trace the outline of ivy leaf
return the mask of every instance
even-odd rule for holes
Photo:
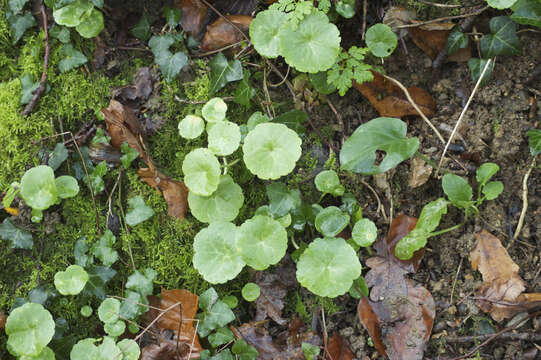
[[[456,52],[460,49],[467,47],[469,42],[469,37],[461,31],[461,28],[457,25],[450,33],[447,40],[446,46],[448,55],[450,55]]]
[[[80,66],[86,63],[88,60],[85,55],[81,52],[73,48],[72,44],[65,44],[62,48],[61,53],[64,57],[59,63],[59,69],[61,73],[63,73]]]
[[[514,12],[511,17],[512,20],[520,24],[536,26],[536,27],[541,28],[541,2],[534,0],[518,0],[513,7]]]
[[[342,212],[338,207],[333,206],[329,206],[318,213],[315,219],[315,226],[318,231],[326,237],[333,237],[337,235],[349,224],[350,216],[346,213]]]
[[[55,330],[55,323],[50,313],[42,305],[33,303],[26,303],[12,311],[8,317],[5,324],[5,332],[8,336],[7,345],[9,352],[18,357],[34,357],[39,355],[46,346],[52,340]]]
[[[63,295],[76,295],[80,293],[84,288],[89,278],[88,274],[81,266],[77,265],[71,265],[64,271],[60,271],[55,274],[54,279],[54,284],[59,293]]]
[[[244,76],[241,62],[238,60],[231,60],[229,63],[225,57],[221,52],[213,58],[209,63],[211,71],[210,76],[210,88],[209,93],[212,95],[224,87],[227,83],[235,81],[242,80]]]
[[[399,119],[393,118],[379,117],[359,126],[355,131],[350,138],[346,140],[340,152],[340,162],[343,169],[366,175],[382,173],[394,167],[403,161],[410,158],[417,151],[419,144],[419,140],[415,137],[410,139],[406,138],[407,128],[406,124]],[[385,151],[386,155],[381,161],[379,165],[375,167],[376,155],[377,150]]]
[[[286,231],[279,222],[269,217],[257,215],[246,221],[240,226],[237,241],[237,248],[241,257],[248,265],[257,270],[264,270],[269,266],[278,263],[285,254],[287,247],[288,240]]]
[[[223,327],[235,319],[235,316],[231,309],[222,301],[218,300],[210,308],[210,310],[208,310],[203,313],[198,314],[197,316],[200,320],[198,328],[198,334],[202,337],[206,337],[214,330]]]
[[[234,94],[234,102],[238,104],[243,105],[246,107],[250,107],[250,100],[256,93],[255,89],[251,87],[249,81],[250,74],[247,70],[242,80],[238,85],[237,89]]]
[[[217,348],[222,345],[226,344],[233,341],[235,338],[233,333],[230,329],[226,327],[221,327],[223,328],[220,328],[210,335],[208,337],[209,342],[213,348]]]
[[[194,253],[193,262],[194,266],[207,281],[214,284],[223,283],[236,277],[240,272],[245,264],[237,252],[237,228],[234,224],[227,222],[215,222],[210,224],[207,228],[202,229],[195,237],[194,244]]]
[[[121,145],[121,150],[123,154],[120,158],[122,165],[125,169],[128,169],[133,161],[139,157],[139,153],[136,149],[129,146],[127,142],[123,142]]]
[[[290,190],[286,185],[280,182],[275,182],[266,186],[266,190],[267,196],[269,200],[269,208],[270,212],[273,217],[282,217],[301,205],[302,200],[301,199],[300,192],[298,189],[294,189]]]
[[[530,152],[532,156],[536,156],[541,153],[541,130],[537,129],[533,129],[535,130],[528,130],[527,134],[529,138],[529,142]]]
[[[471,187],[465,179],[461,177],[454,174],[445,174],[442,179],[442,187],[444,192],[452,203],[456,206],[460,208],[466,208],[472,205],[472,200],[473,192]]]
[[[181,19],[181,11],[179,8],[166,6],[163,11],[163,15],[166,21],[167,25],[171,27],[175,27],[180,23]]]
[[[131,34],[135,37],[143,41],[147,41],[150,38],[151,34],[151,22],[150,18],[146,12],[144,12],[139,20],[135,25],[130,31]],[[152,47],[149,42],[149,45],[152,49]],[[167,50],[168,48],[170,46],[167,46]]]
[[[272,120],[273,123],[286,125],[289,128],[294,131],[298,134],[305,134],[305,129],[304,124],[309,116],[303,111],[294,109],[280,115],[276,117]]]
[[[118,259],[118,252],[112,248],[116,240],[116,237],[108,228],[93,249],[93,254],[101,261],[104,266],[110,266],[115,263]]]
[[[53,151],[49,157],[48,164],[55,172],[68,157],[69,154],[67,149],[63,143],[57,143],[54,150]]]
[[[475,84],[478,81],[485,67],[488,60],[486,59],[473,58],[468,61],[468,66],[470,70],[472,80]],[[480,87],[486,85],[490,79],[491,74],[494,67],[494,61],[492,61],[485,72],[484,76],[480,83]]]
[[[338,238],[318,238],[311,242],[307,249],[302,253],[297,264],[297,269],[296,276],[299,282],[310,291],[319,296],[336,297],[344,294],[351,288],[353,281],[360,276],[362,267],[354,250],[344,239]]]
[[[138,316],[141,315],[147,311],[147,308],[138,304],[147,304],[147,299],[142,297],[138,292],[132,291],[127,291],[125,295],[125,299],[121,303],[120,312],[120,316],[127,319],[134,319]]]
[[[170,34],[165,34],[167,35],[159,36],[153,36],[150,40],[148,44],[152,51],[155,57],[159,57],[160,53],[164,52],[169,51],[169,48],[175,41],[174,37]]]
[[[284,27],[279,33],[279,48],[287,63],[296,69],[301,72],[315,73],[329,69],[334,63],[340,51],[340,34],[337,28],[334,24],[330,23],[326,15],[319,11],[315,11],[305,17],[296,27],[291,23]]]
[[[265,11],[260,11],[250,24],[250,30],[249,30],[251,42],[258,53],[263,56],[269,58],[276,58],[280,53],[279,46],[280,40],[278,35],[281,29],[287,20],[287,16],[284,12],[275,10],[267,10]]]
[[[92,264],[94,260],[92,254],[89,254],[89,248],[86,241],[86,237],[82,237],[76,241],[74,248],[74,252],[75,264],[85,268]]]
[[[65,27],[57,25],[55,25],[49,30],[49,34],[53,37],[59,40],[61,43],[66,44],[70,42],[70,31]]]
[[[277,179],[290,173],[294,169],[295,165],[301,154],[301,140],[297,133],[282,124],[268,123],[263,123],[258,125],[251,131],[248,134],[244,140],[243,151],[243,159],[248,170],[262,179]]]
[[[40,83],[39,81],[35,82],[33,82],[32,77],[30,74],[26,73],[25,75],[20,78],[22,90],[20,102],[21,105],[25,105],[25,104],[29,103],[33,96],[33,92],[38,88]]]
[[[501,10],[509,8],[515,4],[517,0],[487,0],[487,3],[490,7],[495,8]]]
[[[9,242],[9,247],[13,249],[32,249],[33,245],[33,241],[31,233],[24,230],[17,228],[8,217],[0,225],[0,237],[1,239]]]
[[[9,3],[9,8],[12,13],[16,14],[22,11],[25,5],[29,0],[9,0],[8,5]]]
[[[366,43],[372,54],[378,57],[383,58],[388,56],[392,54],[397,45],[398,40],[397,37],[389,26],[382,23],[380,23],[370,27],[366,32]]]
[[[490,20],[490,27],[491,33],[483,36],[480,41],[480,48],[484,58],[492,58],[499,55],[515,55],[520,54],[520,42],[516,34],[516,25],[511,18],[504,16],[500,16],[494,17]]]
[[[84,290],[85,293],[90,294],[97,297],[101,299],[105,298],[105,286],[108,281],[113,278],[116,273],[116,271],[110,268],[102,266],[92,266],[88,271],[89,278]]]
[[[15,45],[19,41],[27,29],[33,27],[36,23],[34,18],[28,10],[22,15],[17,15],[9,14],[7,17],[10,27],[12,34],[12,39],[13,37],[12,44]]]
[[[154,215],[153,209],[146,205],[142,197],[141,196],[137,196],[128,200],[129,208],[128,212],[126,214],[126,223],[131,226],[134,226],[148,219]]]
[[[140,294],[145,298],[153,293],[153,281],[157,275],[156,271],[150,268],[146,268],[143,273],[136,271],[131,275],[129,276],[126,284],[126,288],[131,290],[136,291]]]
[[[188,195],[188,203],[193,216],[200,221],[207,223],[211,223],[219,221],[231,221],[235,219],[244,202],[244,198],[241,187],[235,183],[229,175],[223,175],[220,180],[217,190],[208,197],[197,195],[191,192]]]
[[[89,14],[85,16],[80,24],[76,26],[76,30],[82,37],[87,38],[91,38],[95,37],[103,30],[104,26],[104,22],[102,13],[94,8]]]
[[[162,51],[155,59],[156,63],[160,66],[160,69],[165,78],[167,82],[172,82],[179,73],[182,68],[188,64],[188,57],[182,52],[178,52],[174,54],[168,51]]]
[[[231,349],[232,353],[236,355],[235,357],[240,360],[254,360],[258,358],[259,353],[256,348],[252,346],[247,344],[246,341],[241,338],[240,337],[233,345]]]
[[[74,2],[70,3],[65,6],[53,10],[53,16],[57,24],[66,26],[70,27],[74,27],[80,24],[85,16],[85,14],[93,10],[93,5],[90,1],[86,0],[75,0]]]

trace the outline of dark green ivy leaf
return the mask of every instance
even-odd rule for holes
[[[150,268],[146,268],[143,272],[136,270],[133,274],[129,276],[126,284],[126,288],[137,292],[146,298],[148,296],[153,294],[153,281],[157,275],[156,271]]]
[[[541,28],[541,2],[538,0],[519,0],[511,7],[514,11],[511,17],[512,20],[520,24],[536,26],[536,27]]]
[[[473,58],[468,61],[468,66],[470,70],[472,80],[475,84],[480,77],[486,64],[488,60],[476,58]],[[492,71],[494,67],[494,61],[492,61],[488,67],[480,83],[480,87],[486,85],[490,79]]]
[[[285,125],[299,134],[305,134],[305,128],[303,124],[307,121],[308,115],[303,111],[294,109],[289,111],[274,118],[272,122],[276,123],[280,123]]]
[[[198,318],[200,319],[198,330],[199,335],[203,337],[207,337],[213,330],[223,327],[235,319],[235,316],[231,309],[223,302],[218,300],[211,308],[210,310],[203,313],[198,314]]]
[[[126,223],[131,226],[134,226],[148,219],[154,215],[153,209],[146,205],[142,197],[141,196],[137,196],[128,200],[129,210],[126,214]]]
[[[149,39],[151,34],[151,22],[149,16],[145,13],[144,12],[139,21],[130,31],[132,35],[139,39],[143,41],[145,41]]]
[[[62,26],[56,25],[55,25],[49,30],[49,34],[53,37],[57,39],[61,42],[65,44],[69,43],[70,41],[70,33],[68,29],[68,28]]]
[[[541,152],[541,130],[537,129],[533,129],[535,130],[528,130],[527,134],[529,138],[529,142],[530,152],[532,156],[536,156],[540,154]]]
[[[64,144],[62,143],[57,143],[53,152],[49,155],[48,165],[56,171],[61,165],[68,157],[68,151]]]
[[[93,264],[94,260],[92,254],[89,254],[89,249],[86,238],[82,237],[76,241],[74,248],[74,252],[75,264],[85,268],[92,264]]]
[[[33,92],[39,87],[39,81],[35,82],[33,82],[32,77],[30,74],[26,73],[25,75],[20,78],[21,83],[22,91],[20,102],[21,106],[29,103],[33,96]]]
[[[450,33],[446,43],[448,55],[451,55],[459,50],[459,49],[466,48],[469,42],[468,36],[461,31],[459,26],[456,26]]]
[[[494,17],[490,20],[490,26],[491,34],[484,35],[481,39],[480,44],[480,48],[484,58],[492,58],[499,55],[515,55],[520,53],[520,42],[516,34],[516,23],[507,16],[500,16]]]
[[[166,21],[167,25],[171,27],[175,27],[180,23],[181,17],[181,12],[179,8],[173,8],[166,6],[163,11],[163,15]]]
[[[12,44],[16,44],[21,38],[26,30],[36,24],[34,18],[28,10],[22,15],[14,15],[10,13],[7,13],[7,19],[10,26],[10,29],[12,33]]]
[[[93,266],[88,269],[86,269],[89,276],[88,280],[83,291],[87,294],[95,296],[100,299],[104,299],[106,294],[105,290],[105,286],[108,281],[113,278],[116,273],[116,271],[108,267],[100,266]]]
[[[139,157],[139,152],[135,149],[129,146],[127,142],[123,142],[121,145],[121,150],[123,154],[120,159],[122,164],[125,169],[128,169],[133,161]]]
[[[17,228],[7,217],[0,225],[0,237],[4,240],[9,242],[9,247],[13,249],[32,249],[33,245],[32,234],[24,230]]]
[[[93,254],[101,261],[104,266],[110,266],[115,263],[118,259],[118,252],[112,248],[115,242],[116,242],[116,238],[108,228],[103,235],[93,249]]]
[[[228,62],[226,57],[222,53],[218,53],[209,63],[211,71],[210,78],[210,94],[212,95],[224,87],[227,83],[243,79],[243,71],[241,62],[238,60],[232,60]]]
[[[239,338],[234,344],[231,349],[233,353],[234,354],[235,354],[237,359],[242,360],[256,360],[259,354],[255,347],[252,346],[246,343],[246,341],[241,338]]]
[[[72,44],[65,44],[62,49],[61,53],[64,57],[59,63],[59,69],[61,73],[63,73],[80,66],[86,63],[88,60],[85,55],[81,52],[73,48]]]
[[[29,0],[9,0],[9,8],[12,13],[16,14],[20,12],[21,12],[25,5]]]
[[[160,52],[159,56],[155,58],[155,62],[160,66],[160,69],[167,82],[171,82],[178,75],[182,68],[188,64],[188,59],[186,55],[182,52],[178,52],[173,55],[169,50]]]
[[[266,186],[266,191],[269,201],[269,208],[272,215],[277,218],[287,215],[288,213],[301,205],[300,191],[297,189],[289,190],[286,185],[280,182],[275,182]]]
[[[246,72],[242,80],[238,85],[234,95],[234,102],[238,104],[243,105],[250,108],[250,102],[251,98],[256,94],[255,90],[250,86],[249,81],[250,73]]]

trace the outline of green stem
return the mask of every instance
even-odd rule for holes
[[[299,249],[299,247],[297,243],[295,241],[294,236],[291,236],[291,241],[293,245],[295,248],[295,249]]]
[[[461,223],[446,229],[441,230],[436,232],[433,232],[429,234],[428,238],[440,235],[457,229],[464,225],[464,223]]]

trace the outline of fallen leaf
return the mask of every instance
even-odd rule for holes
[[[478,241],[475,249],[470,253],[470,257],[472,268],[481,272],[483,279],[483,283],[479,291],[479,296],[485,299],[479,302],[480,308],[484,311],[489,313],[496,322],[512,316],[518,309],[506,304],[499,304],[496,302],[515,303],[525,288],[524,282],[518,274],[519,268],[517,264],[510,258],[507,251],[502,245],[499,239],[485,230],[483,230],[476,235]]]
[[[7,318],[4,312],[2,311],[0,311],[0,329],[6,328],[5,327],[5,326]]]
[[[99,69],[104,65],[105,59],[105,49],[106,45],[102,38],[98,35],[95,39],[95,47],[93,55],[93,63],[94,69]]]
[[[430,336],[435,315],[435,303],[430,293],[422,286],[405,277],[407,273],[416,271],[422,258],[424,248],[415,253],[413,258],[407,261],[401,261],[394,256],[394,249],[399,240],[408,234],[416,225],[417,219],[401,214],[392,221],[386,240],[380,240],[374,245],[379,256],[369,258],[365,263],[371,268],[365,277],[366,283],[371,288],[369,297],[363,297],[360,301],[358,307],[358,314],[361,321],[369,333],[377,350],[384,356],[390,359],[422,359],[426,342]]]
[[[273,360],[275,355],[281,351],[275,345],[271,336],[269,335],[267,330],[262,326],[262,322],[252,322],[250,323],[245,323],[238,327],[232,327],[233,332],[237,338],[242,338],[250,345],[255,347],[259,353],[258,359],[265,360]]]
[[[200,358],[199,352],[194,348],[190,353],[190,345],[185,342],[181,341],[161,339],[159,344],[151,344],[144,347],[141,352],[140,360],[177,360],[196,359]]]
[[[199,0],[174,0],[175,7],[180,8],[181,12],[181,25],[184,31],[192,36],[192,37],[197,38],[200,33],[201,33],[208,10],[207,6],[203,2]]]
[[[253,17],[245,15],[227,15],[226,17],[229,21],[229,22],[221,17],[208,26],[200,47],[202,51],[207,52],[217,50],[241,41],[245,38],[239,33],[238,29],[231,25],[230,22],[236,25],[240,29],[245,33],[248,31],[250,23]]]
[[[374,77],[373,81],[360,84],[354,81],[354,87],[366,97],[382,117],[395,117],[399,118],[404,116],[415,115],[419,115],[409,102],[401,89],[397,85],[386,79],[379,73],[371,70]],[[436,103],[430,94],[422,89],[414,86],[407,89],[413,100],[425,115],[430,117],[435,113],[436,107]]]
[[[137,171],[142,180],[162,193],[168,205],[168,215],[180,219],[184,218],[188,209],[188,204],[187,199],[189,190],[183,182],[177,181],[163,174],[154,168],[142,168]]]
[[[145,154],[144,145],[142,141],[142,137],[143,131],[135,114],[133,109],[115,100],[111,100],[109,106],[101,110],[107,125],[107,129],[111,138],[111,143],[115,148],[120,149],[120,147],[123,142],[127,142],[129,146],[137,150],[142,158],[145,159]]]
[[[151,73],[150,68],[146,67],[140,67],[137,71],[134,77],[134,84],[115,88],[112,89],[112,96],[113,98],[125,101],[132,101],[136,100],[143,101],[147,100],[152,93],[153,89],[154,79]]]
[[[431,59],[435,59],[438,54],[445,48],[451,29],[456,25],[453,23],[438,23],[434,24],[429,24],[417,27],[408,28],[408,31],[414,43],[428,55]],[[460,49],[446,58],[446,62],[467,62],[471,57],[471,49],[469,43],[468,46]]]
[[[326,355],[327,360],[354,360],[355,356],[348,343],[347,340],[337,333],[336,333],[328,340],[327,351],[328,352]]]
[[[408,187],[414,188],[418,187],[426,183],[430,177],[433,169],[432,166],[426,164],[424,160],[418,157],[412,157],[410,164],[410,175],[408,183]]]

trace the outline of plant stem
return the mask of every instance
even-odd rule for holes
[[[291,239],[291,241],[293,245],[295,248],[295,249],[299,249],[299,245],[295,242],[294,236],[292,236]]]
[[[461,224],[458,224],[449,228],[445,229],[435,232],[430,233],[428,237],[428,238],[440,235],[457,229],[464,225],[464,223],[459,223]]]

